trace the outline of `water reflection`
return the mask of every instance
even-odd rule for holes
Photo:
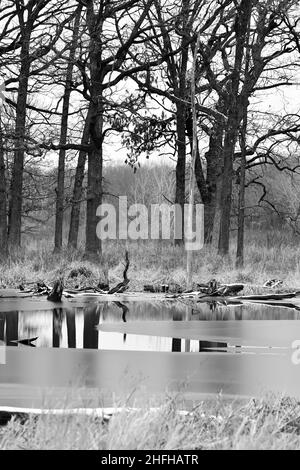
[[[256,394],[265,389],[300,395],[300,375],[291,360],[293,339],[300,339],[300,313],[294,310],[259,305],[229,306],[202,304],[194,306],[173,302],[130,302],[103,302],[96,305],[75,305],[72,309],[57,308],[53,310],[25,312],[21,309],[0,314],[0,341],[8,345],[6,359],[0,366],[0,404],[20,406],[25,403],[37,407],[43,402],[39,390],[42,386],[48,390],[56,387],[56,393],[64,395],[63,387],[69,387],[80,378],[83,386],[105,390],[114,394],[122,390],[129,393],[136,384],[142,384],[148,391],[181,390],[183,384],[190,395],[201,393]],[[34,338],[35,347],[30,347],[29,340]],[[109,400],[106,406],[112,406]]]
[[[55,347],[60,347],[60,343],[62,338],[62,331],[63,313],[62,309],[55,309],[53,310],[52,319],[52,346]]]
[[[100,324],[104,324],[108,322],[125,323],[138,320],[160,320],[164,319],[174,321],[191,320],[194,316],[191,308],[180,305],[168,305],[166,309],[156,305],[134,303],[129,305],[116,301],[111,303],[105,302],[97,306],[80,307],[67,310],[60,308],[56,308],[51,311],[20,312],[14,311],[0,314],[0,340],[4,341],[7,346],[24,347],[32,337],[38,338],[35,343],[36,347],[99,349],[118,349],[160,351],[187,352],[191,351],[191,345],[189,339],[173,338],[164,338],[152,336],[121,333],[109,333],[99,331],[96,327]],[[192,351],[199,351],[193,345]]]
[[[98,331],[95,327],[98,325],[100,316],[100,310],[103,306],[95,308],[93,307],[86,309],[84,316],[83,339],[83,348],[94,349],[98,349],[98,335],[99,335]]]
[[[52,311],[37,311],[31,312],[13,311],[5,313],[0,313],[0,340],[4,341],[9,346],[24,347],[24,342],[21,346],[17,341],[38,337],[35,343],[37,347],[68,348],[133,350],[187,352],[226,352],[228,343],[221,341],[208,341],[204,338],[194,342],[189,338],[176,337],[175,333],[169,337],[152,333],[143,332],[143,322],[156,321],[179,322],[194,322],[198,320],[226,321],[237,320],[279,320],[283,319],[296,320],[300,319],[299,312],[280,308],[254,305],[234,306],[234,307],[204,304],[200,304],[196,309],[176,302],[158,303],[135,302],[125,303],[115,301],[82,307],[75,307],[69,310],[57,308]],[[130,325],[134,322],[140,322],[141,328],[137,333],[122,331],[121,325]],[[103,325],[108,324],[116,324],[116,331],[102,331],[96,328],[98,324]],[[121,324],[118,332],[117,324]]]
[[[181,339],[179,338],[172,338],[172,352],[181,352]],[[173,321],[181,321],[182,319],[182,317],[181,313],[180,313],[174,309],[175,310],[173,313]]]
[[[66,311],[67,332],[68,338],[68,348],[76,348],[76,329],[75,314],[68,311]]]
[[[0,340],[4,341],[4,327],[5,329],[5,337],[6,345],[9,346],[17,346],[17,343],[14,342],[14,340],[18,339],[18,327],[19,313],[17,312],[11,312],[8,314],[1,314],[1,317],[4,321],[1,322],[1,328],[0,332],[1,336],[0,335]]]

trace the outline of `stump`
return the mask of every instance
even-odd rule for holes
[[[57,280],[54,284],[53,288],[49,295],[48,294],[47,300],[54,302],[61,302],[63,291],[63,284],[62,280]]]

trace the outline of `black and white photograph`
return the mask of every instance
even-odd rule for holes
[[[0,0],[0,451],[93,451],[96,464],[136,468],[140,465],[201,465],[203,451],[230,450],[300,450],[300,4],[298,0]]]

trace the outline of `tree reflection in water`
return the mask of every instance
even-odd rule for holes
[[[60,309],[55,309],[53,310],[52,323],[52,346],[57,348],[60,347],[60,343],[62,336],[62,330],[63,316],[63,311],[60,307]]]
[[[19,313],[16,311],[12,312],[9,312],[6,317],[6,323],[5,321],[6,329],[6,342],[7,346],[17,346],[17,343],[13,342],[14,341],[18,339],[18,325]]]
[[[84,316],[83,339],[83,348],[98,349],[98,343],[99,333],[95,326],[99,324],[100,313],[103,306],[98,305],[95,309],[95,306],[86,309]]]
[[[153,350],[179,352],[223,352],[228,350],[226,342],[207,341],[205,336],[189,341],[188,337],[181,338],[179,332],[177,338],[172,327],[172,322],[206,321],[256,319],[266,319],[270,313],[255,305],[240,306],[236,305],[231,307],[214,302],[203,304],[186,304],[171,302],[160,303],[156,302],[133,302],[107,301],[96,304],[87,304],[67,309],[56,308],[52,311],[34,311],[30,312],[22,311],[0,312],[0,339],[10,346],[18,346],[18,341],[38,337],[36,344],[37,347],[103,349],[107,343],[109,349],[116,345],[116,349],[144,348]],[[147,328],[143,331],[143,322],[155,324],[156,320],[169,322],[169,327],[166,331],[166,335],[163,339],[160,332],[147,334]],[[119,331],[119,339],[123,336],[123,347],[117,337],[113,336],[110,344],[109,331],[102,333],[96,326],[112,322],[114,326],[112,332],[114,336]],[[300,316],[298,312],[285,311],[284,318],[296,319]],[[275,320],[283,318],[283,311],[277,312],[273,307],[272,314]],[[137,323],[137,327],[131,326],[131,322]],[[29,346],[23,342],[20,346]],[[101,337],[105,339],[102,345]]]
[[[127,319],[126,317],[129,311],[129,308],[124,304],[118,301],[115,301],[112,303],[122,310],[122,320],[124,323],[128,320]],[[125,332],[123,335],[123,341],[124,345],[126,343],[127,335]]]
[[[68,341],[68,348],[76,348],[76,324],[75,322],[76,316],[73,312],[67,311],[66,312],[67,331]]]

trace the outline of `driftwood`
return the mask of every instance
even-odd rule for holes
[[[157,292],[165,293],[186,294],[190,294],[194,295],[198,293],[206,294],[204,295],[209,296],[218,296],[216,297],[225,296],[231,296],[235,295],[239,292],[244,289],[244,284],[221,284],[219,283],[214,279],[207,283],[197,284],[197,291],[189,291],[185,290],[179,285],[175,283],[167,284],[150,284],[144,285],[144,292],[159,293]]]
[[[87,286],[82,288],[78,288],[70,289],[72,288],[66,289],[64,289],[64,293],[68,294],[93,293],[98,293],[102,294],[103,293],[107,293],[106,291],[102,290],[97,287],[89,286]]]
[[[126,290],[127,290],[129,286],[128,285],[130,281],[127,276],[127,274],[129,267],[130,262],[129,261],[129,255],[127,250],[126,249],[125,256],[125,268],[123,274],[123,281],[108,291],[108,294],[122,293]]]
[[[268,287],[273,289],[275,288],[283,285],[283,281],[282,280],[274,279],[269,279],[271,280],[267,280],[263,285],[263,287]]]
[[[63,281],[61,280],[57,280],[54,284],[53,288],[49,295],[47,296],[47,300],[54,302],[61,302],[63,291]]]
[[[238,299],[251,300],[282,300],[296,297],[298,293],[296,292],[292,293],[283,293],[277,294],[255,295],[241,296],[237,297]]]
[[[20,291],[21,291],[24,293],[31,293],[32,295],[39,296],[48,295],[50,294],[52,290],[50,286],[47,285],[43,282],[38,281],[34,286],[33,288],[25,289],[26,288],[22,285],[19,286]]]
[[[226,297],[225,299],[221,297],[215,297],[204,295],[202,297],[198,297],[194,298],[193,302],[197,304],[198,303],[207,303],[216,302],[216,304],[220,304],[224,302],[227,305],[246,305],[244,304],[249,303],[289,308],[296,310],[300,310],[300,300],[299,296],[300,292],[299,291],[291,293],[272,294],[262,295],[251,295],[231,297]],[[182,301],[192,300],[193,299],[178,299]],[[288,302],[289,299],[295,299],[295,302]]]
[[[290,293],[277,293],[271,294],[238,296],[237,294],[243,289],[245,285],[241,283],[225,284],[220,283],[214,279],[206,283],[198,283],[197,288],[193,291],[183,291],[182,287],[176,283],[164,284],[148,284],[144,286],[144,292],[150,292],[157,296],[157,300],[176,299],[190,305],[195,309],[198,303],[209,303],[213,308],[218,305],[240,305],[249,302],[292,308],[299,310],[300,306],[300,290]],[[41,296],[46,295],[48,300],[54,302],[61,302],[63,293],[67,297],[76,297],[76,294],[84,296],[98,296],[103,298],[111,295],[125,292],[128,289],[130,281],[127,274],[130,264],[128,250],[125,253],[125,262],[123,274],[123,281],[110,289],[108,284],[100,283],[96,286],[87,286],[82,288],[68,289],[63,290],[63,280],[61,279],[56,281],[52,289],[43,282],[32,283],[28,283],[31,287],[26,289],[22,284],[19,292],[13,289],[9,289],[4,294],[0,291],[0,298],[15,298]],[[116,303],[117,306],[122,309],[122,319],[126,322],[127,307]],[[271,287],[274,283],[279,281],[272,279],[266,287]],[[141,294],[139,300],[144,300],[143,294]],[[295,298],[294,303],[287,300]],[[111,298],[106,298],[106,300],[115,300]],[[137,300],[136,296],[132,297]]]
[[[239,299],[243,302],[251,302],[259,304],[267,305],[272,306],[282,307],[294,309],[300,311],[299,296],[299,291],[291,293],[272,294],[264,295],[259,295],[241,296],[235,298]],[[288,299],[295,299],[295,302],[287,302]]]
[[[207,284],[198,284],[199,292],[200,292],[208,296],[218,297],[219,296],[234,296],[244,288],[244,284],[222,284],[218,283],[215,279],[213,279]]]
[[[183,291],[182,287],[179,285],[175,283],[170,283],[172,284],[148,284],[144,285],[144,292],[159,293],[182,293]]]
[[[256,300],[251,301],[251,300],[248,302],[253,302],[253,304],[257,304],[270,306],[277,307],[281,307],[293,309],[299,311],[300,311],[300,305],[298,305],[295,303],[287,302],[279,300],[280,301],[272,300],[262,300],[254,301]],[[245,304],[244,301],[243,304]]]

